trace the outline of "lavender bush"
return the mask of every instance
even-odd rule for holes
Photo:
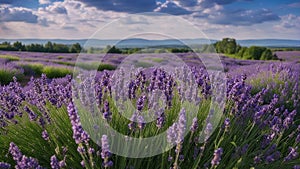
[[[227,99],[225,109],[222,114],[221,121],[213,132],[212,123],[207,123],[206,117],[209,113],[209,106],[212,94],[207,72],[202,69],[194,68],[189,78],[193,78],[197,83],[197,95],[192,97],[199,97],[199,104],[197,117],[191,119],[186,118],[189,112],[182,108],[181,101],[183,94],[181,86],[163,70],[157,69],[150,70],[140,69],[132,75],[128,82],[126,92],[119,89],[123,81],[112,84],[113,76],[108,72],[104,72],[95,78],[87,79],[79,83],[68,76],[56,79],[49,79],[43,74],[41,78],[32,78],[26,86],[22,87],[16,80],[7,85],[1,85],[0,93],[0,167],[5,168],[129,168],[172,168],[176,169],[181,168],[264,168],[299,168],[300,162],[299,154],[300,132],[299,109],[299,72],[290,70],[289,67],[275,64],[265,76],[274,78],[268,79],[255,75],[242,75],[228,78],[226,95]],[[122,157],[111,153],[111,147],[124,145],[115,145],[113,140],[109,140],[107,135],[101,135],[97,141],[93,141],[82,125],[91,118],[85,118],[94,114],[100,114],[101,119],[119,132],[135,138],[148,137],[167,131],[167,139],[169,143],[174,143],[176,146],[170,150],[152,157],[139,159]],[[147,124],[141,112],[151,107],[157,107],[148,94],[153,94],[162,89],[166,104],[166,110],[158,110],[155,114],[156,120]],[[131,113],[131,119],[124,118],[116,107],[113,97],[121,99],[125,96],[130,98],[130,104],[135,105],[136,111]],[[202,128],[207,136],[202,143],[198,141]],[[95,125],[90,130],[97,131],[99,126]],[[116,96],[112,95],[112,90],[118,91]],[[190,119],[192,126],[185,125]],[[187,137],[183,136],[183,132],[188,132]],[[95,105],[98,109],[88,106]],[[81,106],[77,106],[78,101]]]

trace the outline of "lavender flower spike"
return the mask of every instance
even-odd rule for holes
[[[196,116],[194,119],[193,117],[192,126],[190,128],[191,131],[194,132],[198,129],[198,120]]]
[[[221,161],[221,157],[223,153],[223,149],[222,148],[218,148],[218,149],[214,151],[214,156],[211,162],[212,166],[216,166],[219,165],[220,161]]]
[[[70,102],[67,108],[69,117],[71,121],[73,132],[73,137],[76,143],[78,144],[83,142],[87,143],[88,142],[90,138],[89,136],[84,130],[81,125],[79,116],[75,107],[72,102]]]
[[[58,159],[57,159],[55,155],[51,156],[50,160],[50,164],[52,169],[59,169],[60,168]]]
[[[10,143],[9,151],[13,158],[16,162],[16,164],[15,168],[20,169],[27,168],[31,168],[40,169],[43,168],[39,165],[37,160],[31,157],[26,157],[24,154],[23,156],[21,152],[18,147],[12,142]]]
[[[107,135],[103,135],[101,139],[101,146],[102,150],[101,155],[102,159],[104,160],[103,165],[105,168],[110,167],[113,165],[113,162],[108,159],[111,155],[109,147],[109,144]]]
[[[9,164],[4,162],[0,162],[0,168],[3,169],[8,169],[12,166]]]
[[[289,153],[284,159],[284,161],[289,161],[295,159],[299,156],[299,155],[298,151],[297,153],[298,147],[292,148],[293,147],[289,147]]]
[[[184,109],[182,109],[179,116],[178,126],[178,130],[177,139],[176,143],[179,144],[184,140],[184,134],[186,130],[186,113]]]

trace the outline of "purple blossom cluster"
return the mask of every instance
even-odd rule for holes
[[[26,156],[22,154],[17,145],[15,145],[12,141],[10,144],[9,151],[16,163],[15,168],[18,169],[31,168],[42,169],[42,167],[38,164],[38,160],[34,158],[30,157],[26,157]]]
[[[88,143],[90,139],[90,136],[86,133],[82,127],[80,122],[80,118],[76,109],[76,108],[72,102],[70,102],[68,106],[68,114],[72,125],[73,133],[73,137],[75,141],[77,144],[84,143]]]
[[[112,108],[113,104],[112,99],[115,91],[119,102],[127,96],[136,108],[127,124],[129,129],[133,133],[147,129],[145,117],[141,113],[146,109],[154,109],[154,125],[160,130],[169,124],[170,111],[174,107],[173,102],[178,93],[179,100],[208,100],[212,95],[212,85],[208,73],[203,68],[192,68],[190,73],[185,67],[169,74],[162,69],[144,70],[140,69],[132,74],[131,79],[123,80],[116,80],[116,75],[112,76],[110,72],[103,72],[96,77],[81,75],[79,84],[72,80],[71,76],[59,79],[49,79],[44,75],[37,79],[32,78],[27,86],[23,87],[15,80],[8,85],[0,87],[0,129],[5,128],[9,125],[19,123],[19,117],[27,116],[30,121],[39,125],[42,129],[40,135],[45,141],[50,142],[53,136],[46,127],[53,122],[47,104],[51,105],[58,109],[67,107],[68,116],[72,126],[73,138],[78,147],[77,151],[83,156],[88,153],[89,157],[81,162],[82,166],[87,168],[91,165],[89,161],[94,154],[101,156],[104,168],[111,167],[114,163],[110,160],[112,156],[107,135],[103,135],[101,139],[101,152],[89,146],[91,142],[90,137],[81,125],[80,118],[71,96],[81,101],[84,106],[88,107],[87,111],[94,115],[100,115],[109,122],[113,121],[115,110]],[[232,155],[227,155],[222,148],[215,149],[212,159],[207,160],[207,166],[218,167],[224,158],[239,158],[246,155],[254,165],[273,164],[280,160],[285,164],[299,159],[299,151],[298,147],[300,142],[299,108],[299,75],[286,66],[274,64],[269,67],[270,77],[279,80],[278,84],[274,82],[256,90],[255,85],[251,84],[251,80],[255,80],[255,76],[246,73],[235,77],[228,76],[226,87],[227,104],[225,115],[221,124],[220,134],[224,139],[235,131],[235,127],[248,130],[241,132],[241,137],[252,135],[252,132],[247,133],[251,128],[257,132],[255,145],[261,150],[250,155],[249,151],[254,149],[252,144],[246,141],[235,148]],[[187,117],[190,113],[181,108],[178,120],[167,129],[167,142],[176,145],[175,150],[177,157],[173,158],[170,152],[170,161],[178,160],[184,163],[189,157],[182,152],[185,145],[185,135],[189,130],[193,133],[191,137],[198,138],[199,134],[197,131],[203,128],[205,137],[204,144],[200,144],[196,141],[190,143],[192,147],[194,160],[202,156],[205,152],[205,145],[211,144],[209,137],[216,137],[213,132],[214,127],[211,119],[204,121],[198,117],[193,119],[191,126],[187,126]],[[15,144],[11,142],[9,151],[19,168],[26,166],[40,167],[36,159],[24,156]],[[52,155],[48,164],[53,168],[61,168],[66,166],[66,160],[58,160],[58,156]],[[161,95],[165,100],[166,106],[160,109],[158,99]],[[283,141],[280,139],[288,140],[293,144],[283,146],[277,143]],[[194,80],[196,84],[196,90],[190,90]],[[10,165],[2,162],[0,166],[4,168]],[[228,148],[221,145],[215,144],[219,147]],[[99,108],[99,112],[95,111],[95,107]],[[122,90],[125,85],[127,90]],[[295,168],[300,167],[295,163]]]
[[[110,155],[111,157],[111,153],[110,151],[108,139],[107,135],[103,135],[101,139],[101,146],[102,150],[101,152],[101,156],[104,161],[102,165],[106,168],[109,167],[113,166],[113,162],[110,160],[109,159]]]
[[[172,144],[176,143],[177,144],[181,144],[183,141],[185,135],[186,129],[186,113],[184,109],[182,109],[179,114],[179,117],[178,122],[175,123],[168,129],[167,134],[167,141]]]
[[[211,162],[211,164],[213,167],[219,165],[220,161],[221,161],[221,157],[223,153],[223,149],[221,148],[219,148],[214,151],[214,156]]]

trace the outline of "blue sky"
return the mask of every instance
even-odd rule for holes
[[[190,22],[204,32],[210,39],[220,39],[224,37],[233,37],[239,39],[260,39],[264,38],[293,39],[300,39],[300,0],[194,0],[95,0],[0,0],[0,38],[47,38],[52,39],[57,38],[64,39],[73,39],[88,38],[95,32],[108,23],[114,21],[119,18],[125,17],[131,14],[146,12],[157,12],[166,13],[180,17]],[[131,28],[134,27],[130,22],[126,22]],[[117,38],[112,35],[108,38]],[[187,35],[187,38],[194,38]],[[113,32],[120,30],[111,30]]]

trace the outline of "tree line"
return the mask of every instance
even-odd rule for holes
[[[256,46],[244,47],[243,47],[238,44],[237,43],[235,39],[231,38],[223,38],[222,41],[219,41],[214,44],[215,48],[217,53],[221,53],[231,55],[233,55],[239,58],[245,59],[260,60],[274,60],[278,59],[278,58],[275,53],[274,55],[271,50],[265,47]]]
[[[71,45],[59,44],[50,42],[50,41],[43,45],[44,44],[27,44],[29,45],[22,44],[22,42],[17,41],[13,43],[8,42],[4,42],[0,44],[0,50],[13,51],[21,51],[36,52],[40,52],[59,53],[80,53],[82,49],[81,45],[78,43],[73,44]]]

